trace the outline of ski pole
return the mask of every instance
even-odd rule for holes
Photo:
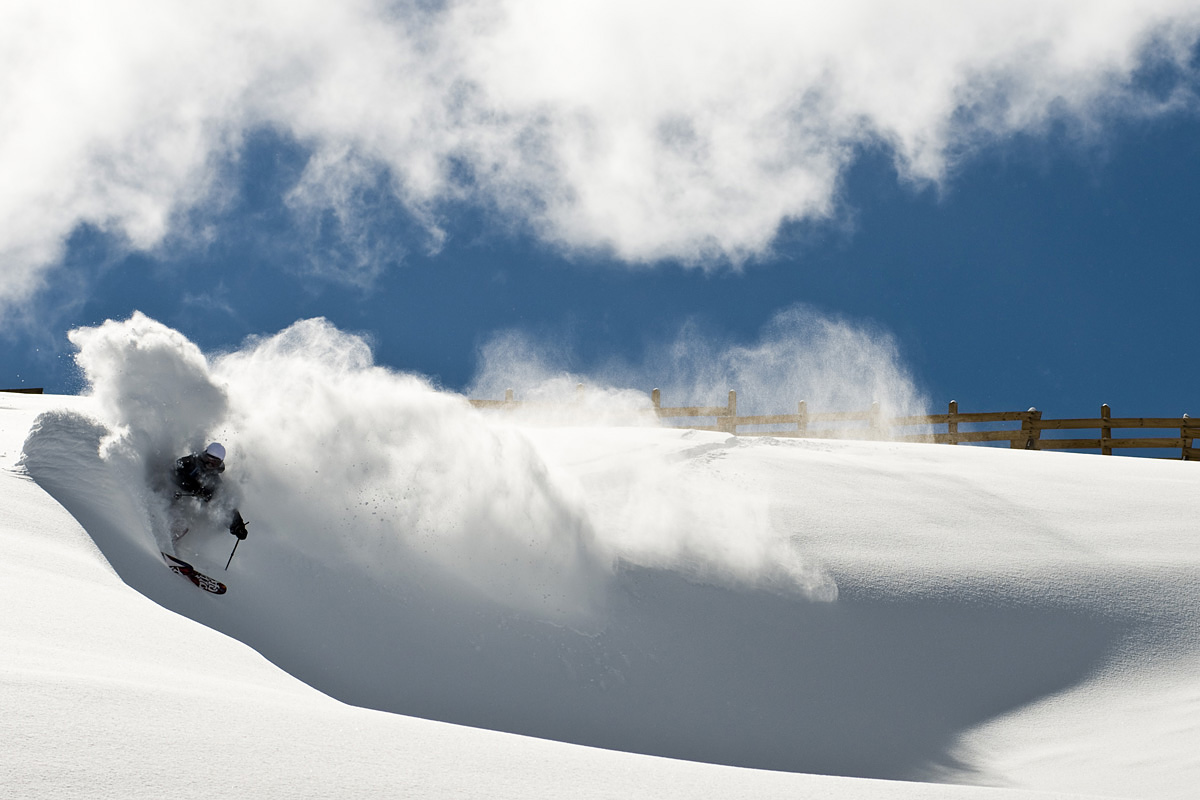
[[[230,532],[234,534],[237,538],[225,568],[226,572],[240,542],[246,535],[246,524],[241,516],[239,511],[235,509],[233,513],[233,521],[230,525]]]
[[[227,562],[225,569],[227,571],[229,566],[236,551],[238,544],[240,544],[241,539],[235,540],[235,544],[230,556]]]

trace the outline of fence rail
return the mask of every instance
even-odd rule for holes
[[[865,410],[844,412],[810,412],[805,401],[798,402],[796,413],[738,416],[736,391],[730,391],[725,406],[671,407],[662,405],[660,390],[652,391],[652,408],[646,410],[670,426],[722,432],[743,436],[767,436],[793,438],[873,439],[944,444],[990,443],[1007,442],[1012,449],[1047,450],[1092,450],[1111,456],[1114,450],[1179,450],[1181,460],[1200,461],[1200,448],[1194,445],[1200,434],[1200,419],[1192,420],[1186,413],[1179,417],[1112,417],[1110,406],[1102,404],[1098,418],[1044,419],[1040,410],[989,412],[960,412],[956,401],[949,402],[948,413],[885,418],[878,403]],[[513,410],[534,407],[516,399],[512,390],[507,390],[505,400],[470,400],[476,408]],[[1081,431],[1096,430],[1096,437],[1058,438],[1043,436],[1046,431]],[[1006,425],[1010,427],[965,430],[959,426]],[[585,395],[582,383],[576,388],[577,401]],[[680,423],[708,418],[713,424]],[[768,427],[772,430],[742,430]],[[1114,431],[1127,432],[1114,437]],[[1139,433],[1153,430],[1153,435]]]

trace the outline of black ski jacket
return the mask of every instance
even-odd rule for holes
[[[215,493],[219,488],[224,467],[223,463],[215,468],[206,467],[198,452],[178,459],[174,472],[175,483],[181,493],[194,495],[205,501],[211,500]]]

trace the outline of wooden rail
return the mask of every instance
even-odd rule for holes
[[[675,407],[661,405],[661,392],[656,388],[652,393],[652,412],[664,423],[674,427],[723,432],[736,435],[795,438],[877,439],[894,441],[948,444],[1007,442],[1012,449],[1047,450],[1094,450],[1109,456],[1116,450],[1156,449],[1179,451],[1181,460],[1200,461],[1200,448],[1194,445],[1200,434],[1200,419],[1192,420],[1186,413],[1179,417],[1113,417],[1107,404],[1101,406],[1099,418],[1044,419],[1042,412],[1033,407],[1025,411],[993,412],[960,412],[956,401],[949,402],[948,413],[884,418],[877,402],[867,410],[846,412],[810,412],[805,401],[800,401],[794,414],[738,416],[736,391],[730,391],[725,406]],[[476,408],[514,410],[528,405],[515,398],[510,388],[504,400],[470,400]],[[1059,438],[1043,436],[1043,431],[1096,431],[1095,438]],[[709,419],[713,424],[696,425],[690,420]],[[583,396],[583,384],[576,386],[577,399]],[[1153,436],[1140,431],[1155,431]],[[913,428],[926,429],[912,433]],[[1125,432],[1114,437],[1114,431]]]
[[[43,394],[43,388],[16,388],[14,389],[2,389],[0,392],[5,393],[39,394]]]

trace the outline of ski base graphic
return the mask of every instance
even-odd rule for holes
[[[189,563],[170,554],[160,551],[165,562],[172,571],[186,578],[199,588],[210,593],[219,595],[226,593],[227,587],[219,581],[198,571]]]

